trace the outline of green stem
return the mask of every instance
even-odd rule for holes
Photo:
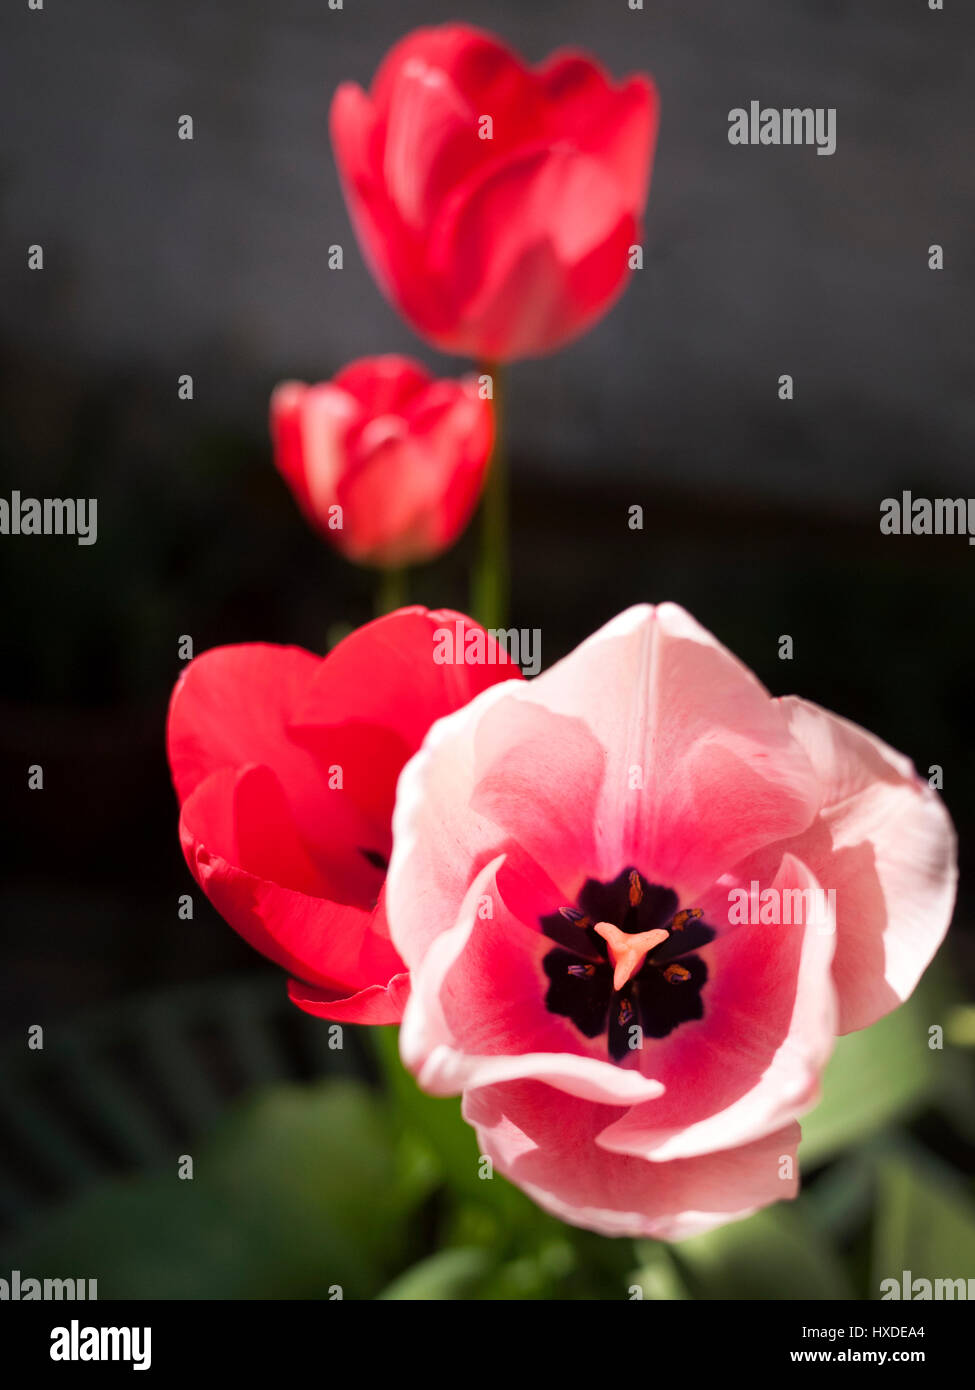
[[[369,1044],[384,1086],[389,1092],[396,1093],[402,1084],[404,1069],[399,1054],[399,1027],[395,1025],[388,1025],[363,1029],[368,1044]]]
[[[382,616],[405,605],[407,601],[407,572],[404,567],[398,568],[385,568],[380,571],[376,597],[376,616]]]
[[[480,548],[472,585],[472,614],[487,628],[502,628],[506,626],[510,587],[509,560],[508,486],[505,450],[502,381],[501,369],[497,366],[486,366],[482,371],[493,378],[493,391],[495,438],[481,505]]]

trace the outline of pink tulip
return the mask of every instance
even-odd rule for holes
[[[836,1033],[866,1026],[908,997],[947,931],[956,879],[953,829],[941,801],[904,758],[871,734],[799,698],[772,699],[752,674],[678,606],[630,608],[528,685],[499,684],[433,727],[399,782],[387,902],[392,938],[411,972],[413,990],[401,1033],[402,1056],[424,1087],[437,1094],[461,1093],[484,1154],[543,1206],[570,1222],[604,1232],[676,1239],[712,1227],[795,1192],[796,1117],[814,1104]],[[736,918],[733,902],[813,902],[820,889],[823,918],[773,926]]]
[[[581,334],[605,313],[626,284],[631,246],[639,242],[658,123],[658,97],[651,79],[639,75],[617,86],[597,63],[582,53],[561,51],[534,69],[493,37],[461,23],[413,31],[387,54],[368,94],[352,82],[338,87],[331,111],[332,141],[350,212],[365,254],[382,289],[421,334],[445,351],[494,361],[546,354]]]
[[[472,621],[454,612],[407,608],[388,615],[353,633],[323,658],[299,648],[257,644],[223,647],[203,653],[186,668],[172,694],[167,731],[168,755],[180,806],[180,839],[189,868],[211,903],[244,939],[291,974],[291,1000],[312,1014],[343,1021],[380,1024],[399,1021],[409,985],[405,968],[390,939],[384,904],[384,878],[391,845],[391,817],[397,776],[434,720],[452,711],[493,682],[521,674],[502,649]],[[482,633],[485,660],[478,665],[465,662],[464,636],[444,659],[439,634]]]
[[[289,381],[276,388],[271,401],[271,427],[277,465],[310,522],[351,560],[376,566],[396,567],[430,559],[454,543],[470,519],[480,492],[492,446],[493,426],[491,402],[480,398],[474,377],[460,381],[434,380],[418,363],[391,355],[357,361],[344,369],[330,382],[311,386]]]

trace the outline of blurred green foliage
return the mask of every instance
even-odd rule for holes
[[[896,1119],[908,1116],[932,1101],[948,1083],[946,1048],[931,1047],[930,1027],[944,1029],[951,1012],[953,993],[950,979],[943,968],[934,966],[905,1004],[869,1028],[840,1037],[824,1073],[820,1104],[802,1120],[801,1163],[805,1169],[824,1162]]]
[[[879,1299],[882,1279],[975,1277],[975,1204],[971,1188],[924,1140],[925,1132],[954,1135],[959,1106],[972,1106],[973,1054],[949,1041],[965,1031],[947,1023],[956,1007],[948,971],[936,969],[906,1005],[875,1027],[840,1040],[825,1077],[822,1102],[803,1123],[801,1197],[679,1244],[604,1238],[569,1227],[544,1213],[502,1177],[482,1178],[475,1134],[461,1119],[459,1102],[425,1096],[399,1062],[395,1028],[368,1031],[382,1088],[353,1078],[264,1086],[228,1114],[196,1148],[192,1181],[179,1178],[177,1153],[169,1169],[106,1182],[51,1213],[0,1255],[4,1268],[98,1279],[99,1298],[378,1298],[388,1300],[513,1299]],[[929,1046],[938,1027],[946,1029],[944,1049]]]

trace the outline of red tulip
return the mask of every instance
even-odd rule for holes
[[[331,110],[332,141],[349,208],[366,256],[385,293],[425,337],[444,350],[490,361],[547,354],[585,331],[608,309],[627,281],[630,246],[639,241],[658,123],[658,95],[650,78],[636,75],[617,87],[599,65],[581,52],[559,52],[532,69],[495,38],[463,24],[416,30],[393,48],[379,69],[369,95],[352,82],[338,87]]]
[[[492,405],[479,397],[475,380],[434,380],[418,363],[391,355],[361,360],[346,367],[331,382],[310,386],[293,381],[281,384],[271,398],[271,426],[276,463],[310,522],[353,561],[384,567],[397,567],[431,558],[454,543],[470,519],[481,489],[493,441]]]
[[[521,673],[487,634],[478,665],[459,640],[445,661],[442,634],[482,629],[457,613],[413,607],[390,614],[351,634],[323,659],[299,648],[257,644],[216,648],[195,659],[182,674],[172,696],[167,729],[168,755],[180,806],[180,839],[189,867],[212,904],[247,941],[294,976],[289,990],[293,1001],[310,1013],[338,1020],[379,1024],[399,1021],[408,991],[407,971],[391,941],[384,906],[384,878],[391,847],[391,817],[397,777],[435,719],[456,710],[484,688]]]

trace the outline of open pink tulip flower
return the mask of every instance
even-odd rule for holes
[[[494,682],[521,677],[518,668],[484,630],[460,614],[412,607],[394,612],[351,634],[323,658],[299,648],[259,644],[219,647],[197,657],[180,676],[171,700],[167,730],[168,756],[180,805],[180,839],[189,868],[211,903],[243,938],[291,974],[291,1000],[310,1013],[344,1022],[381,1024],[399,1021],[409,986],[406,968],[389,936],[383,882],[391,847],[391,818],[397,777],[434,720],[453,711]]]
[[[500,683],[433,727],[399,779],[386,902],[393,942],[411,973],[412,989],[401,1032],[401,1054],[424,1088],[436,1094],[460,1094],[485,1156],[544,1207],[567,1221],[602,1232],[679,1239],[741,1216],[796,1191],[797,1117],[814,1104],[836,1033],[866,1027],[909,996],[948,929],[956,878],[953,828],[941,801],[903,757],[871,734],[799,698],[774,699],[745,667],[677,605],[630,608],[531,683]]]
[[[462,23],[415,30],[389,51],[368,93],[352,82],[339,86],[331,110],[331,138],[347,201],[363,251],[383,291],[421,334],[444,351],[495,361],[547,354],[584,332],[607,311],[627,282],[631,246],[639,242],[658,124],[658,93],[649,78],[638,75],[618,85],[588,55],[561,51],[533,69],[494,37]]]
[[[394,568],[431,559],[454,543],[467,525],[482,489],[493,440],[492,402],[480,397],[474,376],[460,381],[434,379],[419,364],[398,355],[357,360],[329,382],[310,386],[296,382],[283,382],[271,396],[271,428],[276,464],[309,521],[349,559],[363,564]]]

